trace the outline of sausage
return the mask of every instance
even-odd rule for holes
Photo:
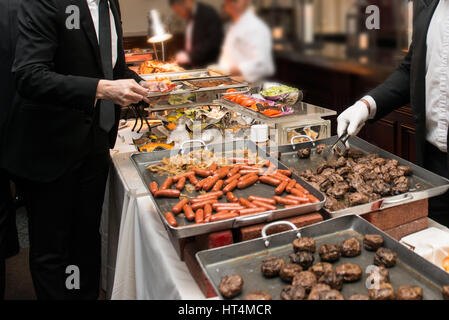
[[[253,169],[249,170],[240,170],[240,174],[245,175],[251,174],[255,174],[258,175],[263,173],[263,170],[261,169]]]
[[[223,188],[223,192],[225,193],[232,192],[238,185],[239,181],[235,179],[236,180],[234,180],[229,184],[224,187],[226,188]]]
[[[192,204],[200,202],[203,202],[209,200],[218,200],[218,197],[215,195],[211,195],[205,198],[198,198],[200,199],[196,198],[190,200],[190,201]]]
[[[321,202],[316,198],[316,197],[310,194],[305,195],[307,196],[310,201],[310,202],[315,203]]]
[[[282,195],[284,192],[288,184],[288,181],[283,181],[275,190],[275,194],[278,195]]]
[[[257,200],[252,202],[253,204],[260,208],[266,208],[268,210],[277,210],[277,207],[272,205],[265,202],[259,201],[258,202]]]
[[[231,168],[227,166],[228,167],[223,167],[216,171],[216,175],[218,175],[219,179],[223,179],[227,176],[231,169]]]
[[[195,214],[195,222],[196,224],[200,224],[204,222],[204,213],[203,209],[198,209]]]
[[[177,226],[177,222],[174,216],[171,212],[165,212],[164,215],[168,224],[173,227],[176,227]]]
[[[231,192],[227,192],[226,196],[228,201],[228,202],[233,203],[234,203],[238,202],[238,198]]]
[[[263,183],[278,187],[280,185],[282,181],[278,179],[274,178],[270,176],[264,176],[266,175],[259,177],[259,181]]]
[[[257,170],[257,171],[261,169],[260,167],[246,165],[242,165],[240,168],[242,169],[240,170]]]
[[[221,221],[235,218],[239,216],[239,213],[235,212],[224,211],[213,215],[212,214],[210,221],[213,222]]]
[[[301,203],[298,201],[293,199],[280,197],[281,196],[275,196],[274,198],[276,201],[276,203],[284,205],[298,205]]]
[[[196,190],[198,191],[202,189],[204,184],[205,183],[207,182],[207,178],[205,179],[204,179],[200,181],[196,184],[195,185]]]
[[[291,179],[286,176],[279,173],[276,173],[272,175],[271,176],[282,181],[286,181],[289,182],[290,180]]]
[[[279,169],[275,172],[278,173],[279,173],[288,177],[291,177],[292,173],[290,170],[285,170]]]
[[[290,193],[292,188],[294,188],[296,184],[296,180],[292,179],[291,179],[288,184],[286,188],[286,190],[289,194]]]
[[[251,208],[243,209],[239,211],[240,215],[241,216],[250,215],[260,213],[262,213],[268,211],[264,208],[260,208],[256,207],[257,208]]]
[[[196,177],[194,173],[195,172],[192,172],[187,176],[189,180],[192,185],[196,186],[199,182]]]
[[[189,221],[193,221],[195,217],[193,206],[191,206],[187,204],[183,207],[183,211],[187,220]]]
[[[209,169],[211,172],[215,172],[217,168],[217,164],[215,162],[213,163],[212,164],[209,168]]]
[[[210,218],[212,214],[212,208],[211,204],[206,204],[203,209],[204,211],[204,221],[205,223],[210,222]]]
[[[193,171],[189,171],[189,172],[182,174],[172,177],[174,183],[178,182],[182,177],[186,177],[187,179],[190,175],[194,175],[194,172]]]
[[[154,181],[150,183],[149,187],[150,191],[153,195],[154,196],[159,189],[158,186],[157,182]]]
[[[244,206],[248,208],[257,208],[257,206],[247,200],[243,198],[241,198],[240,197],[239,202],[242,206]]]
[[[161,190],[165,190],[170,188],[173,183],[173,179],[170,177],[166,179],[162,185],[160,189]]]
[[[192,171],[197,175],[201,177],[209,177],[211,174],[212,173],[208,170],[206,170],[198,168],[194,168]]]
[[[299,184],[297,184],[299,183],[295,184],[295,188],[299,190],[305,194],[306,195],[310,194],[309,193],[309,191],[307,190]]]
[[[238,189],[244,189],[250,186],[251,186],[257,182],[258,182],[259,179],[258,176],[254,175],[255,176],[251,176],[246,179],[237,183],[239,184],[237,185]]]
[[[295,188],[292,188],[290,192],[291,194],[296,196],[299,197],[306,197],[306,196],[302,191]]]
[[[218,180],[215,184],[212,189],[212,191],[219,191],[223,188],[224,182],[223,180]]]
[[[193,210],[197,210],[204,207],[206,204],[210,204],[212,205],[214,203],[218,202],[218,200],[207,200],[205,201],[192,204],[192,208]]]
[[[291,199],[297,201],[301,203],[304,203],[309,202],[309,198],[304,196],[302,197],[300,197],[292,195],[287,195],[286,198]]]
[[[233,212],[237,212],[242,209],[244,209],[247,207],[239,206],[232,206],[228,207],[224,206],[226,207],[219,207],[215,210],[218,212],[228,211]]]
[[[163,190],[160,190],[155,193],[155,197],[158,198],[164,197],[167,198],[179,198],[181,194],[181,193],[179,190],[175,189],[167,189]]]
[[[178,214],[182,211],[184,206],[188,204],[189,204],[189,199],[184,199],[182,200],[172,208],[172,212],[177,215]]]
[[[239,178],[239,182],[247,179],[252,176],[259,176],[255,173],[248,173],[244,175],[243,175]]]
[[[249,196],[248,199],[250,201],[260,201],[273,205],[277,204],[275,203],[277,202],[273,199],[261,197],[253,196]]]
[[[208,181],[203,184],[203,188],[201,188],[205,191],[210,191],[213,187],[220,179],[218,175],[213,175],[215,176],[210,177]]]
[[[255,165],[255,163],[254,161],[247,158],[242,158],[234,157],[230,157],[232,158],[228,158],[228,160],[234,163],[242,163],[250,165]]]
[[[213,192],[205,193],[196,197],[196,199],[202,199],[207,198],[213,196],[215,196],[220,199],[221,198],[222,198],[224,193],[222,192],[224,191],[215,191]]]
[[[239,173],[239,172],[241,168],[241,166],[239,165],[235,166],[234,166],[227,175],[228,179],[229,178]]]
[[[264,175],[270,175],[274,173],[276,169],[276,166],[275,165],[270,163],[270,165],[266,171],[265,170]]]
[[[181,177],[178,181],[176,185],[176,189],[180,190],[181,191],[183,190],[186,182],[186,177]]]
[[[222,207],[237,207],[242,206],[238,203],[226,203],[218,202],[213,204],[212,203],[212,208],[215,209]]]
[[[241,178],[241,174],[236,174],[224,181],[224,184],[227,185],[231,183],[232,181],[237,180]]]

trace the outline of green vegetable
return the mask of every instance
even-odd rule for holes
[[[268,89],[261,92],[261,95],[270,97],[288,93],[298,92],[299,91],[298,89],[283,85],[284,86],[280,86],[272,87]]]

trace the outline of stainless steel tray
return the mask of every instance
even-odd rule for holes
[[[141,74],[140,76],[145,80],[154,80],[157,78],[166,78],[170,80],[170,81],[179,80],[205,79],[211,77],[215,77],[218,75],[206,69],[196,69],[194,70],[185,71],[177,72],[158,73],[148,74]]]
[[[262,260],[268,257],[277,256],[289,261],[288,255],[293,252],[292,243],[298,236],[314,238],[318,247],[326,242],[336,244],[351,237],[355,237],[362,241],[364,234],[381,234],[384,239],[384,247],[391,249],[399,255],[397,265],[389,270],[392,285],[396,289],[402,285],[416,285],[423,288],[424,299],[431,300],[442,300],[441,287],[449,284],[449,274],[407,248],[359,216],[346,216],[333,219],[307,227],[220,248],[198,252],[196,257],[203,271],[219,296],[223,298],[218,289],[222,277],[229,274],[240,274],[244,281],[243,292],[235,299],[241,299],[250,292],[257,290],[265,291],[271,295],[273,299],[280,299],[280,291],[288,284],[279,278],[268,279],[263,276],[260,270]],[[354,258],[342,258],[334,264],[334,267],[346,263],[354,263],[359,265],[364,272],[368,266],[373,264],[374,253],[362,249],[362,254]],[[345,283],[343,287],[342,293],[346,299],[355,293],[367,294],[366,282],[368,275],[365,272],[361,280],[353,284]],[[318,253],[314,253],[315,262],[320,261]]]
[[[169,226],[164,216],[164,212],[171,211],[174,205],[179,202],[179,199],[156,199],[151,196],[160,217],[169,232],[176,238],[184,238],[224,230],[273,221],[318,211],[323,207],[325,199],[324,194],[316,190],[297,176],[292,175],[298,182],[320,201],[319,203],[310,204],[294,208],[281,209],[250,216],[240,217],[224,221],[197,225],[188,221],[182,217],[176,217],[178,224],[177,228]],[[131,155],[131,159],[138,171],[148,190],[150,182],[156,181],[160,186],[167,177],[155,174],[146,169],[150,165],[158,163],[163,159],[179,152],[187,153],[200,147],[192,147],[190,146],[183,149],[148,153],[138,153]],[[270,160],[273,164],[277,164],[279,169],[288,169],[275,159],[268,156],[266,152],[250,141],[242,140],[224,144],[212,145],[208,145],[207,149],[217,153],[237,151],[247,149],[265,159]],[[266,197],[274,194],[274,188],[264,184],[259,183],[249,188],[242,190],[235,190],[234,193],[238,198],[242,197],[246,198],[251,195],[262,196]],[[195,196],[199,194],[194,192],[191,196]],[[220,201],[227,201],[224,198]]]
[[[398,160],[401,165],[406,165],[411,167],[413,174],[410,178],[410,192],[397,196],[387,197],[368,204],[360,205],[337,211],[330,211],[324,208],[332,217],[336,217],[351,214],[355,214],[360,215],[375,211],[409,203],[443,194],[449,189],[449,180],[439,176],[429,171],[388,152],[365,141],[357,137],[351,137],[348,142],[352,148],[361,150],[367,153],[375,153],[385,158]],[[276,151],[280,156],[280,162],[299,174],[306,169],[316,170],[319,165],[324,161],[323,157],[315,152],[314,145],[324,144],[331,145],[336,142],[337,137],[335,136],[330,138],[322,140],[291,145],[280,146]],[[311,159],[299,159],[296,154],[298,150],[304,148],[312,148]]]

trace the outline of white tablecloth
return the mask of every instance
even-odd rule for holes
[[[113,161],[106,194],[101,231],[103,240],[103,287],[111,299],[205,299],[184,263],[179,258],[168,237],[167,233],[141,180],[130,159],[130,155],[135,151],[134,146],[130,145],[132,136],[136,137],[129,127],[120,131],[115,150],[111,153]]]

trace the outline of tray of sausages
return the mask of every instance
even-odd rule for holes
[[[206,148],[192,147],[185,149],[139,154],[133,154],[131,158],[151,194],[156,209],[167,229],[177,238],[184,238],[229,229],[278,220],[318,211],[324,206],[325,196],[293,173],[286,167],[250,141],[240,141],[226,144],[210,145]]]

